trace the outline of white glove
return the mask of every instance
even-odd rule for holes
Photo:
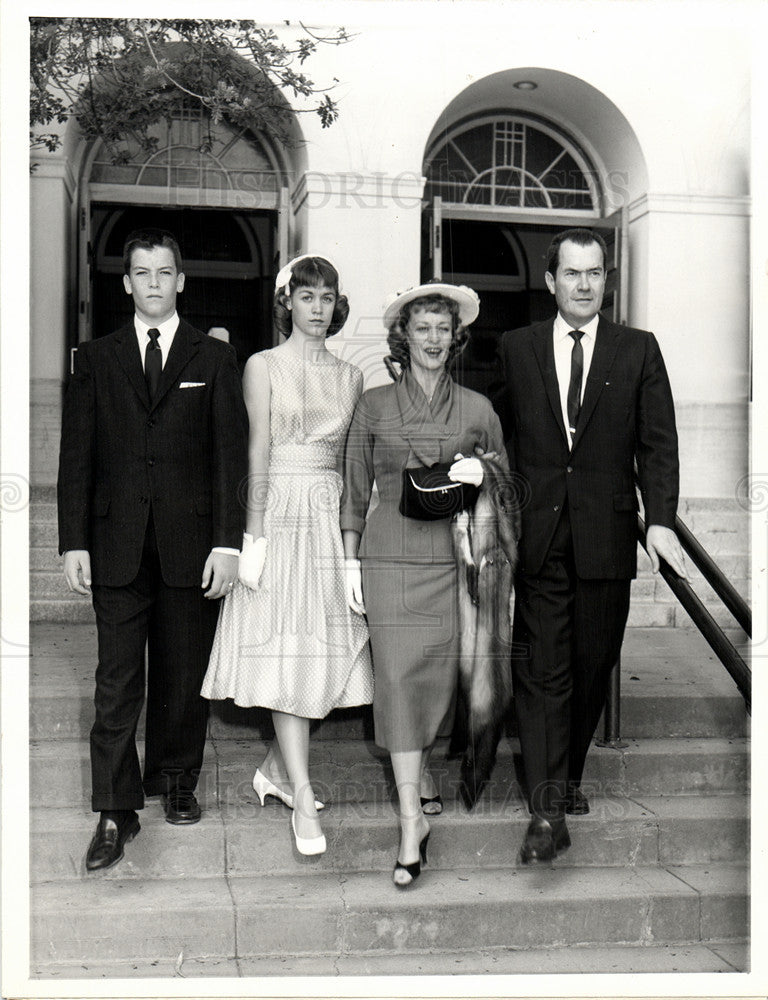
[[[238,578],[243,584],[254,590],[258,588],[264,565],[266,555],[267,539],[263,536],[254,540],[252,534],[244,533],[242,550],[239,557]]]
[[[464,458],[459,454],[454,458],[456,459],[448,471],[448,476],[452,481],[459,482],[479,487],[482,483],[484,474],[482,465],[479,459],[475,457],[470,457]]]
[[[359,559],[353,558],[347,558],[345,561],[345,597],[350,608],[355,614],[363,615],[366,613],[363,601],[361,564]]]

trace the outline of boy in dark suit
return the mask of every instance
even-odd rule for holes
[[[571,844],[564,815],[588,813],[590,805],[580,789],[585,758],[603,706],[610,671],[619,654],[629,608],[630,581],[636,575],[636,499],[633,468],[636,460],[648,529],[645,543],[655,572],[662,557],[681,577],[686,575],[682,552],[674,528],[678,496],[678,451],[672,395],[662,356],[652,333],[617,325],[599,316],[606,280],[604,241],[587,229],[560,232],[549,248],[545,280],[559,307],[555,319],[503,335],[500,347],[504,383],[493,394],[508,445],[511,468],[527,481],[531,496],[523,508],[514,628],[516,648],[528,651],[512,659],[516,712],[532,817],[521,851],[521,862],[548,861]]]
[[[167,822],[178,824],[196,823],[201,813],[194,792],[202,761],[207,723],[207,703],[199,694],[215,631],[219,604],[236,577],[245,516],[238,493],[247,473],[247,417],[233,348],[194,329],[176,315],[176,296],[185,286],[179,247],[171,234],[156,229],[131,233],[124,248],[124,286],[136,306],[133,321],[113,334],[80,344],[64,404],[58,485],[59,545],[69,588],[93,599],[98,635],[94,726],[91,731],[92,809],[101,815],[85,861],[89,871],[110,867],[123,857],[123,845],[140,831],[136,810],[143,807],[145,795],[162,795]],[[148,644],[148,679],[144,771],[140,772],[135,733],[144,698],[146,645]]]

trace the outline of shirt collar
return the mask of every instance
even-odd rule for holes
[[[169,337],[175,334],[180,322],[178,314],[175,310],[173,315],[162,323],[156,326],[151,326],[139,318],[138,315],[134,314],[134,326],[138,336],[146,336],[149,329],[153,328],[158,329],[160,336],[164,336]]]
[[[559,312],[554,321],[553,335],[555,340],[563,340],[569,337],[570,331],[576,329],[565,320]],[[596,336],[598,324],[600,318],[598,313],[588,322],[578,327],[583,333],[594,340]]]

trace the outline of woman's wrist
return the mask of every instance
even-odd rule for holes
[[[247,532],[243,532],[243,547],[256,545],[260,542],[266,543],[266,538],[262,535],[257,535]]]

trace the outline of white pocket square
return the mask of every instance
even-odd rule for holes
[[[204,382],[181,382],[179,386],[180,389],[199,387],[205,386],[207,384]]]

